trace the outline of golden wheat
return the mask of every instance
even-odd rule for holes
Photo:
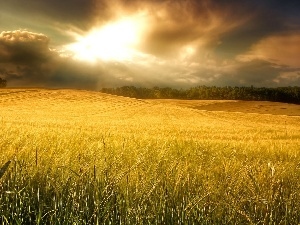
[[[299,186],[300,116],[292,116],[250,113],[199,110],[197,107],[213,104],[220,101],[139,100],[80,90],[10,89],[2,89],[0,93],[0,166],[12,159],[12,165],[3,177],[0,195],[1,200],[0,209],[3,215],[2,222],[6,220],[11,223],[32,221],[59,224],[64,223],[68,224],[111,223],[136,224],[153,223],[157,224],[238,223],[299,223],[300,197],[298,192]]]

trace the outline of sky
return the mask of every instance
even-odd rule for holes
[[[187,88],[201,85],[212,86],[252,86],[259,87],[300,86],[300,0],[242,0],[238,1],[228,0],[53,0],[0,0],[0,78],[6,79],[9,87],[79,88],[83,89],[98,90],[104,87],[115,87],[129,85],[145,87],[160,87]]]

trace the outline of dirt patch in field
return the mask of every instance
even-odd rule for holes
[[[241,112],[248,113],[270,114],[277,115],[300,116],[300,105],[283,103],[276,102],[258,101],[234,101],[230,102],[219,102],[211,104],[201,106],[197,106],[193,107],[193,108],[201,110],[214,111]]]

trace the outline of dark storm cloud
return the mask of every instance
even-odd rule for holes
[[[56,51],[49,49],[49,38],[43,34],[39,34],[26,31],[16,30],[18,31],[12,31],[2,32],[0,35],[0,76],[8,80],[8,86],[34,86],[57,87],[65,87],[88,88],[93,89],[97,87],[97,82],[101,79],[101,74],[97,74],[87,65],[83,65],[62,57]]]
[[[48,48],[49,41],[48,37],[42,34],[38,34],[26,31],[16,30],[18,31],[4,31],[0,33],[0,63],[7,62],[16,64],[20,65],[29,64],[39,64],[48,60],[48,58],[52,55]]]
[[[26,31],[17,30],[15,31],[5,31],[0,33],[0,63],[1,75],[10,80],[29,80],[34,83],[34,79],[39,80],[43,75],[42,73],[39,77],[37,74],[41,71],[41,68],[46,66],[47,62],[53,57],[53,53],[49,50],[48,45],[49,41],[48,37],[42,34],[39,34]]]

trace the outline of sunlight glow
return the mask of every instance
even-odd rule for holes
[[[85,61],[94,62],[98,60],[115,60],[120,61],[127,60],[131,60],[135,52],[134,47],[138,44],[139,40],[140,30],[140,22],[131,18],[126,18],[116,22],[108,24],[100,28],[95,29],[85,36],[76,37],[78,41],[65,47],[73,53],[73,58]]]

